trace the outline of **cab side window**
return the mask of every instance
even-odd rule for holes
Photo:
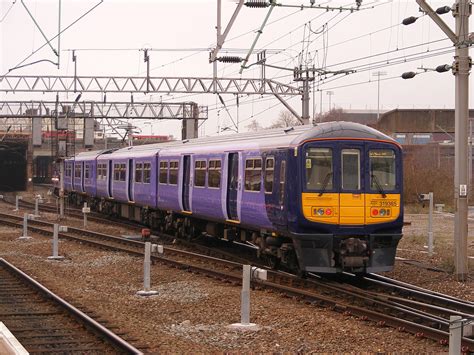
[[[245,169],[245,191],[252,191],[256,192],[261,190],[262,163],[261,157],[256,159],[247,159]]]

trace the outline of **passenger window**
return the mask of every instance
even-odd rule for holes
[[[160,169],[159,182],[163,184],[167,184],[168,182],[168,161],[160,161]]]
[[[256,159],[246,159],[245,176],[245,191],[260,191],[261,187],[262,160],[260,158]]]
[[[396,187],[396,169],[395,152],[390,149],[374,149],[369,151],[370,167],[370,189],[374,191],[387,190],[394,190]]]
[[[98,164],[97,167],[97,180],[105,180],[107,175],[107,164]]]
[[[280,205],[282,205],[284,201],[285,191],[286,171],[286,162],[284,159],[281,163],[280,169],[279,188],[280,188],[279,193],[279,201]]]
[[[195,186],[200,187],[204,187],[205,185],[206,171],[206,161],[204,160],[199,160],[195,162],[194,178],[194,182]]]
[[[124,164],[120,164],[120,181],[126,181],[126,165]]]
[[[343,149],[341,153],[342,163],[342,189],[347,190],[360,190],[360,151],[357,149]]]
[[[319,190],[333,189],[333,165],[332,148],[308,148],[305,153],[306,185],[306,189]]]
[[[89,179],[90,177],[90,166],[89,164],[85,164],[84,175],[85,179]]]
[[[75,165],[75,178],[81,178],[81,166],[79,165]]]
[[[208,187],[215,188],[219,188],[220,186],[221,174],[221,160],[211,160],[210,159],[209,164],[208,186]]]
[[[142,182],[142,170],[143,164],[141,163],[136,163],[135,168],[135,182],[140,183]]]
[[[273,157],[267,157],[265,163],[265,179],[264,184],[266,193],[272,193],[273,191],[274,171],[274,167],[275,161]]]
[[[120,164],[114,164],[114,181],[120,181]]]
[[[147,183],[146,184],[150,183],[151,175],[151,163],[144,163],[143,166],[143,183]]]
[[[177,161],[170,161],[169,166],[169,184],[176,185],[177,185],[178,181],[178,176],[179,162]]]

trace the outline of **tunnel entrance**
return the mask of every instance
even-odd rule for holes
[[[25,191],[27,187],[27,145],[16,143],[0,143],[0,191],[4,192],[17,191]]]

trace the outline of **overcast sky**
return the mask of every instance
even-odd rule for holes
[[[274,9],[257,45],[257,49],[267,49],[267,63],[291,69],[301,64],[308,64],[328,71],[347,70],[352,74],[321,77],[315,83],[314,112],[327,111],[331,99],[331,106],[346,109],[377,109],[377,77],[373,74],[382,70],[380,86],[380,102],[382,109],[403,108],[454,108],[454,77],[450,72],[441,74],[429,71],[410,80],[404,80],[399,77],[405,71],[423,72],[423,68],[435,68],[438,64],[452,64],[454,52],[452,44],[431,20],[420,13],[415,1],[363,1],[361,11],[328,11],[278,7]],[[46,62],[13,71],[11,75],[41,74],[48,75],[72,75],[71,49],[77,49],[78,75],[112,75],[129,76],[144,75],[143,48],[155,48],[151,55],[152,76],[212,76],[212,65],[208,63],[209,48],[215,46],[216,0],[133,1],[106,0],[61,36],[60,70]],[[14,67],[44,43],[44,39],[20,1],[0,0],[1,62],[1,75]],[[234,95],[223,95],[234,121],[239,118],[241,132],[254,119],[258,119],[262,126],[269,125],[284,108],[275,97],[241,96],[239,111]],[[232,55],[245,56],[268,10],[243,7],[224,46]],[[203,127],[203,134],[212,135],[217,133],[218,120],[221,127],[230,126],[230,119],[215,95],[196,95],[172,94],[168,95],[135,95],[134,100],[179,102],[190,101],[209,106],[209,120]],[[48,38],[55,36],[58,30],[58,0],[23,0]],[[99,2],[87,0],[62,0],[62,29]],[[290,71],[267,68],[266,77],[297,86]],[[168,121],[154,124],[154,133],[179,135],[179,123]],[[55,94],[2,94],[2,99],[10,100],[27,99],[53,99]],[[219,64],[218,71],[220,77],[238,77],[239,64]],[[47,45],[24,63],[44,59],[58,61],[51,49]],[[223,0],[223,27],[237,5],[234,1]],[[258,65],[244,71],[242,77],[260,77]],[[400,21],[409,16],[421,17],[411,26],[402,26]],[[310,4],[309,0],[283,0],[279,3],[291,5]],[[330,1],[323,4],[330,6],[355,6],[352,2]],[[301,102],[298,96],[288,101],[300,113]],[[450,13],[442,17],[453,29],[455,20]],[[429,2],[434,9],[452,2]],[[82,100],[102,98],[84,92]],[[145,133],[150,133],[150,125],[142,126]],[[248,63],[253,63],[257,60],[254,54]],[[57,50],[58,44],[55,39],[52,44]],[[128,95],[118,99],[130,99]]]

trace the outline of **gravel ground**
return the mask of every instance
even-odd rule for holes
[[[51,241],[45,237],[37,236],[27,242],[18,240],[21,230],[0,226],[0,256],[10,261],[73,304],[81,304],[94,311],[95,316],[108,321],[142,344],[148,346],[147,353],[178,352],[339,352],[389,352],[406,353],[447,352],[447,348],[429,340],[417,338],[390,328],[385,328],[325,309],[309,306],[267,291],[251,291],[251,321],[261,326],[258,331],[241,331],[229,329],[228,325],[240,321],[240,288],[198,275],[170,268],[158,263],[152,266],[152,288],[158,291],[159,295],[145,298],[135,295],[142,287],[142,259],[119,253],[98,250],[72,242],[61,241],[59,251],[66,259],[60,262],[47,260],[47,256],[51,255]],[[452,276],[444,272],[435,272],[397,262],[395,269],[389,276],[468,299],[474,300],[472,280],[465,284],[454,281]],[[423,252],[423,241],[421,237],[425,216],[410,215],[407,219],[413,222],[405,231],[406,235],[401,244],[400,256],[439,266],[449,266],[448,253],[443,256],[439,252],[431,261]],[[99,229],[105,233],[126,234],[131,232],[103,226]],[[436,226],[442,229],[448,224],[445,217],[435,219]],[[0,205],[0,210],[11,210],[10,206]],[[435,247],[441,250],[441,237]]]

